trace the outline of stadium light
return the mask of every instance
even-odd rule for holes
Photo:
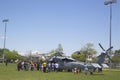
[[[3,51],[3,64],[5,60],[5,52],[6,40],[6,35],[7,23],[9,20],[8,19],[4,19],[3,22],[4,24],[5,22],[5,27],[4,34],[4,38]]]
[[[117,2],[117,0],[105,0],[104,5],[110,5],[110,29],[109,42],[109,47],[111,47],[111,37],[112,25],[112,4]],[[110,53],[111,55],[111,50]]]

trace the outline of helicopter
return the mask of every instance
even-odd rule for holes
[[[97,68],[100,70],[98,71],[102,71],[102,69],[105,65],[105,67],[110,67],[105,64],[103,64],[105,60],[106,56],[111,60],[110,56],[108,55],[110,50],[114,47],[111,47],[106,50],[104,49],[100,43],[99,44],[99,45],[104,52],[102,53],[97,57],[98,59],[96,63],[89,63],[83,62],[79,62],[74,59],[67,57],[65,57],[55,56],[49,59],[48,61],[53,62],[58,62],[59,66],[59,70],[61,71],[64,70],[68,71],[72,71],[72,69],[77,68],[83,70],[84,70],[85,66],[86,67],[91,71],[94,72],[96,69]]]
[[[93,63],[79,62],[71,62],[67,63],[64,65],[66,70],[69,71],[76,67],[80,69],[84,70],[85,67],[89,68],[88,69],[93,71],[93,73],[96,69],[97,67],[98,69],[98,71],[101,72],[103,67],[108,67],[106,68],[110,67],[106,64],[104,64],[105,58],[108,57],[110,61],[111,59],[109,55],[108,55],[110,50],[113,48],[112,46],[106,50],[104,49],[100,43],[99,44],[99,45],[104,52],[102,52],[97,58],[99,59],[95,62],[97,63]]]

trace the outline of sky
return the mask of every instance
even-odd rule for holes
[[[58,48],[58,44],[61,44],[63,48],[63,52],[67,55],[71,55],[74,52],[79,50],[84,47],[87,43],[92,43],[94,44],[94,48],[98,51],[98,53],[102,51],[98,44],[99,43],[101,43],[104,48],[107,49],[109,48],[109,36],[110,16],[110,6],[108,5],[104,5],[104,0],[0,0],[0,48],[3,48],[4,32],[5,25],[2,21],[2,20],[7,19],[9,19],[9,22],[7,22],[7,31],[6,36],[7,34],[6,44],[6,48],[10,49],[11,50],[15,50],[21,53],[22,55],[26,51],[34,50],[38,50],[42,53],[47,53],[54,49]],[[114,46],[113,50],[120,49],[120,36],[119,38],[120,30],[120,0],[118,0],[117,3],[112,4],[112,41],[111,41],[113,48]]]

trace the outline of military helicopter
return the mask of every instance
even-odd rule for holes
[[[98,71],[102,71],[102,68],[105,67],[110,67],[108,65],[104,64],[103,64],[105,60],[106,56],[107,57],[111,60],[110,56],[108,55],[110,50],[114,47],[111,47],[106,50],[104,49],[100,43],[99,44],[99,45],[104,52],[99,55],[98,58],[97,62],[96,63],[92,63],[78,62],[71,62],[67,63],[64,65],[66,70],[69,71],[76,67],[80,69],[84,70],[85,66],[86,67],[90,70],[95,71],[96,69],[97,67],[98,69]]]
[[[102,67],[104,67],[104,65],[108,67],[107,65],[103,64],[105,60],[106,55],[110,60],[110,56],[108,55],[109,51],[114,47],[111,47],[106,50],[102,47],[100,43],[99,44],[99,45],[102,49],[104,52],[99,55],[98,58],[98,59],[96,63],[91,63],[79,62],[74,59],[66,57],[55,56],[49,59],[48,61],[53,62],[58,62],[59,64],[59,70],[63,70],[63,69],[67,71],[72,71],[72,69],[77,68],[82,69],[80,70],[84,70],[85,66],[86,67],[90,70],[95,71],[96,68],[100,69],[100,71],[102,71]]]

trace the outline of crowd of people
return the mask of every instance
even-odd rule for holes
[[[45,73],[48,72],[54,72],[52,71],[57,72],[59,71],[59,63],[57,62],[45,62],[47,61],[40,62],[26,61],[19,61],[17,65],[17,69],[18,71],[22,70],[27,71],[32,71],[37,70]],[[80,69],[76,67],[73,69],[72,68],[72,72],[75,74],[79,74],[77,73],[81,72],[81,69]],[[85,75],[89,74],[87,73],[90,72],[90,74],[93,74],[93,72],[88,70],[87,66],[86,68],[85,66],[84,71]]]
[[[40,62],[26,61],[19,61],[17,65],[17,69],[18,71],[22,70],[27,71],[31,70],[32,71],[36,70],[44,72],[49,72],[54,71],[58,72],[59,64],[58,62],[45,62],[47,61]]]

